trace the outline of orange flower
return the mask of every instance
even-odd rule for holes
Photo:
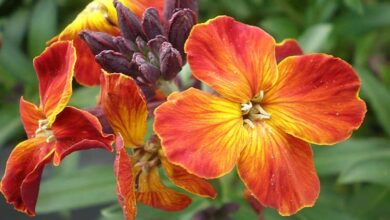
[[[153,137],[144,142],[147,128],[147,118],[148,114],[146,102],[140,90],[132,78],[121,74],[109,74],[105,73],[102,77],[101,84],[102,87],[100,100],[103,111],[113,129],[118,136],[116,145],[117,149],[117,155],[115,165],[115,171],[117,182],[117,190],[118,198],[123,208],[124,214],[127,219],[134,219],[135,215],[135,200],[156,208],[172,211],[184,209],[188,206],[191,200],[188,196],[170,189],[164,185],[159,176],[159,167],[162,166],[168,178],[176,185],[192,193],[205,197],[215,197],[216,193],[213,187],[205,180],[190,174],[180,167],[169,163],[161,152],[159,140]],[[129,157],[123,145],[132,149],[134,153]],[[122,141],[119,136],[124,136]]]
[[[5,173],[2,179],[0,189],[8,203],[13,204],[16,209],[31,216],[35,215],[35,207],[39,190],[40,180],[44,166],[48,163],[52,162],[57,167],[63,158],[74,151],[93,148],[102,148],[111,151],[112,136],[106,136],[102,133],[102,129],[97,118],[87,112],[71,107],[66,107],[72,93],[72,81],[73,71],[76,60],[76,55],[75,50],[70,42],[58,42],[45,50],[41,55],[34,59],[34,66],[40,83],[39,85],[40,103],[39,107],[21,98],[20,103],[20,108],[21,118],[26,132],[28,136],[28,140],[22,142],[15,147],[10,156],[7,162]]]
[[[156,109],[154,129],[161,139],[163,149],[169,161],[185,168],[189,172],[204,178],[215,178],[225,175],[237,164],[239,175],[248,189],[262,205],[275,208],[283,215],[290,215],[305,207],[314,205],[319,193],[319,181],[314,167],[312,151],[309,144],[331,145],[349,138],[353,130],[357,129],[362,122],[366,111],[365,103],[358,97],[360,82],[358,77],[349,64],[342,60],[325,54],[290,56],[301,52],[288,49],[276,56],[276,43],[272,37],[259,28],[240,23],[229,17],[221,16],[194,27],[186,44],[186,51],[189,63],[195,77],[214,89],[220,95],[214,95],[192,88],[180,93],[174,93],[168,97],[168,101]],[[276,57],[282,61],[278,65]]]
[[[49,41],[48,43],[51,44],[58,41],[73,40],[77,55],[78,58],[75,69],[75,78],[80,84],[88,86],[98,85],[100,80],[101,68],[95,61],[94,56],[84,41],[79,37],[79,33],[83,30],[88,30],[93,31],[104,32],[111,35],[119,35],[120,31],[118,26],[117,15],[114,5],[114,0],[92,0],[86,7],[60,34]],[[118,0],[132,11],[136,16],[141,17],[144,11],[149,7],[154,7],[160,11],[162,11],[164,3],[164,0]]]

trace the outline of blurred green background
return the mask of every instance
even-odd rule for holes
[[[303,210],[296,215],[288,218],[304,220],[317,219],[390,219],[390,1],[381,0],[207,0],[200,0],[200,22],[221,14],[230,15],[243,22],[261,27],[270,33],[279,41],[288,38],[297,38],[306,53],[321,52],[328,53],[342,58],[355,67],[362,80],[361,95],[368,105],[368,112],[364,123],[351,139],[334,147],[314,147],[316,167],[321,180],[321,194],[315,206]],[[19,96],[23,95],[29,100],[37,101],[37,82],[31,60],[45,48],[45,42],[55,35],[81,11],[89,1],[85,0],[0,0],[0,170],[0,175],[4,172],[5,162],[12,148],[25,137],[19,118],[18,107]],[[120,207],[116,204],[115,185],[112,170],[113,155],[100,151],[89,151],[69,156],[59,168],[48,167],[45,172],[37,207],[38,219],[121,219]],[[214,201],[196,198],[189,209],[176,213],[169,213],[156,210],[140,205],[137,219],[190,219],[197,212],[211,206],[219,207],[228,201],[240,204],[240,210],[231,214],[232,219],[257,219],[256,215],[248,206],[242,196],[243,187],[233,172],[219,181],[213,181],[219,192],[219,197]],[[76,86],[71,104],[81,108],[93,106],[96,100],[92,98],[98,93],[99,88],[82,88]],[[0,219],[29,219],[15,211],[0,198]],[[265,209],[263,219],[270,220],[283,219],[272,209]]]

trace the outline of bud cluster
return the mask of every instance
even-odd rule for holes
[[[184,45],[192,28],[197,22],[197,0],[167,0],[163,14],[162,16],[157,9],[151,7],[145,10],[142,19],[140,19],[120,2],[115,0],[114,5],[118,15],[118,22],[121,36],[112,36],[102,32],[82,31],[80,34],[81,38],[86,42],[94,55],[96,60],[105,71],[113,73],[122,73],[131,76],[142,90],[147,99],[153,98],[158,80],[173,80],[182,68],[186,61],[186,57],[184,51]]]

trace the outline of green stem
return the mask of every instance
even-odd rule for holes
[[[171,93],[180,91],[178,87],[173,81],[159,80],[157,83],[157,85],[158,87],[165,96],[169,96]]]

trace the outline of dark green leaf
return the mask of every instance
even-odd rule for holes
[[[377,158],[366,160],[359,161],[353,164],[349,167],[344,170],[339,177],[338,182],[346,184],[361,182],[365,182],[376,183],[385,185],[390,186],[390,148],[386,151],[382,151],[384,152]]]
[[[329,37],[331,33],[333,28],[331,24],[317,24],[307,29],[298,39],[299,42],[303,49],[305,53],[319,52],[323,50],[325,44]]]
[[[362,91],[367,99],[373,110],[378,120],[379,124],[381,124],[383,128],[390,138],[390,93],[383,84],[378,81],[369,71],[363,68],[356,68],[362,80]]]
[[[108,203],[116,201],[115,183],[112,166],[95,166],[81,169],[69,174],[54,177],[54,178],[43,181],[41,185],[41,189],[38,201],[37,210],[38,213],[48,213],[67,210],[78,209],[91,206]]]
[[[332,175],[340,173],[356,162],[358,161],[371,159],[372,158],[377,158],[384,154],[389,152],[388,147],[390,144],[390,140],[386,139],[374,138],[368,138],[364,139],[351,139],[349,140],[331,147],[314,147],[316,168],[319,175]]]
[[[51,0],[40,0],[35,6],[32,14],[31,21],[29,29],[28,42],[29,53],[30,57],[34,57],[38,55],[43,51],[46,46],[46,42],[52,38],[56,34],[57,20],[57,6],[55,1]]]
[[[85,108],[92,107],[96,106],[100,89],[99,87],[81,87],[83,88],[76,89],[73,93],[72,97],[69,103],[69,105],[74,106],[78,108]]]

